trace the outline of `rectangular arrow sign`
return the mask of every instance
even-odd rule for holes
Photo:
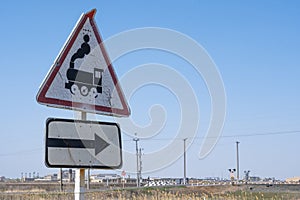
[[[115,123],[90,121],[64,119],[50,118],[46,122],[46,151],[45,162],[48,167],[63,168],[89,168],[112,169],[119,169],[122,165],[122,154],[121,135],[119,125]]]

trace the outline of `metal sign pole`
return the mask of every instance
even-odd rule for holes
[[[85,169],[76,169],[75,174],[75,183],[74,194],[75,200],[84,200],[85,186]],[[87,113],[85,112],[81,112],[81,120],[87,120]]]

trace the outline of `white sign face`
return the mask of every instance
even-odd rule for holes
[[[122,165],[122,158],[121,135],[119,125],[114,123],[74,120],[50,118],[46,121],[46,155],[45,159],[47,167],[64,168],[84,168],[119,169]]]
[[[38,93],[37,98],[38,102],[49,106],[72,109],[88,112],[103,114],[107,115],[126,116],[130,116],[130,111],[115,73],[104,46],[102,44],[102,40],[94,20],[95,10],[86,14],[82,15],[73,31],[44,81]]]

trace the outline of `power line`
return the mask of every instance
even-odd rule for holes
[[[245,134],[227,135],[223,135],[219,136],[219,138],[228,138],[245,137],[263,136],[274,135],[278,135],[295,134],[299,134],[300,132],[300,130],[296,130],[292,131],[282,131],[274,132],[256,133]],[[139,140],[149,141],[149,140],[153,141],[172,140],[182,140],[186,138],[189,139],[209,139],[214,139],[218,137],[207,136],[208,137],[202,136],[201,137],[197,137],[189,138],[188,137],[182,138],[146,138],[139,138]],[[124,140],[122,141],[128,142],[133,140],[131,139],[127,139],[129,140]]]
[[[259,133],[247,134],[231,135],[226,135],[220,136],[223,138],[241,137],[245,137],[260,136],[275,135],[282,135],[289,134],[300,133],[300,130],[296,130],[294,131],[285,131],[271,132]],[[212,137],[210,138],[215,138],[216,137]],[[209,138],[211,137],[207,137]]]
[[[218,138],[228,138],[247,137],[263,136],[278,135],[282,135],[295,134],[299,134],[300,132],[300,130],[293,130],[291,131],[276,131],[272,132],[252,133],[246,134],[226,135],[222,135]],[[181,140],[186,139],[184,138],[196,140],[209,139],[214,139],[218,137],[214,137],[208,136],[209,137],[201,136],[202,137],[197,136],[199,137],[187,138],[189,137],[181,138],[139,138],[140,141],[162,141]],[[21,150],[15,152],[5,153],[0,154],[0,157],[11,156],[17,156],[21,154],[30,154],[38,152],[43,150],[42,146],[41,148],[37,148]],[[125,142],[132,142],[132,139],[126,139],[122,141]]]

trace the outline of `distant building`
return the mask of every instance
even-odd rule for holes
[[[250,182],[257,182],[261,181],[261,178],[256,176],[250,176],[249,179]]]
[[[6,179],[4,176],[0,176],[0,182],[4,182]]]
[[[58,180],[58,176],[55,172],[55,174],[52,174],[44,176],[44,180],[47,181],[57,181]]]
[[[65,182],[73,182],[75,178],[75,170],[70,169],[68,170],[62,170],[62,180]],[[60,174],[61,173],[58,173],[57,178],[59,180],[61,179]]]
[[[35,180],[35,178],[24,177],[20,180],[23,182],[31,182]]]
[[[121,181],[121,176],[116,174],[98,174],[96,175],[91,175],[91,182],[97,182],[99,183],[108,182],[112,183],[111,182],[119,183],[117,182]]]
[[[288,178],[287,177],[286,182],[292,184],[298,183],[299,185],[300,181],[300,177],[293,177],[292,178]]]

